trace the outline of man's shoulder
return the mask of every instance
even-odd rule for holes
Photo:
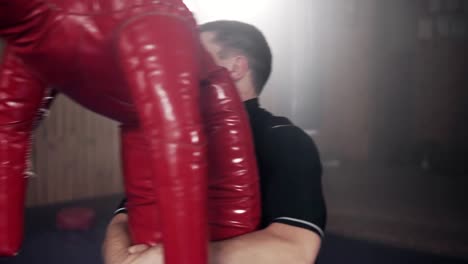
[[[313,140],[304,130],[293,123],[289,118],[281,116],[274,115],[269,112],[265,111],[266,113],[262,118],[258,125],[256,124],[257,128],[255,133],[256,135],[256,141],[265,147],[269,148],[272,146],[290,146],[287,148],[296,148],[300,146],[313,146],[315,149],[315,144]]]
[[[271,131],[278,128],[287,127],[296,127],[288,118],[281,116],[276,116],[271,114],[263,120],[263,129],[266,131]]]
[[[257,131],[263,134],[267,132],[276,128],[283,127],[287,127],[294,126],[294,125],[288,118],[281,116],[277,116],[273,114],[267,110],[262,108],[259,109],[261,110],[256,112],[256,117],[253,126],[255,127]]]
[[[290,139],[292,136],[311,140],[311,138],[306,134],[304,130],[293,123],[288,117],[278,116],[271,114],[267,117],[266,117],[263,123],[263,128],[266,134],[263,135],[266,137],[272,137],[277,139],[280,138]]]

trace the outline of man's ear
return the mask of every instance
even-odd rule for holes
[[[230,71],[231,77],[234,81],[238,81],[242,79],[247,75],[250,70],[248,60],[245,56],[240,55],[235,57],[234,57],[232,62]]]

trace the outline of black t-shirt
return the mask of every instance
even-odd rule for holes
[[[257,98],[244,102],[250,119],[259,171],[262,202],[262,228],[274,222],[286,224],[307,229],[323,237],[326,223],[326,208],[323,196],[321,179],[322,169],[318,151],[312,139],[301,129],[295,126],[286,118],[273,115],[259,106],[259,102]],[[125,212],[125,205],[123,201],[116,213]]]

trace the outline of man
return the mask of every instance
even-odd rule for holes
[[[202,43],[214,58],[216,63],[228,69],[248,112],[253,132],[260,177],[262,201],[262,222],[260,230],[234,238],[218,242],[212,242],[210,246],[210,264],[241,264],[286,263],[309,264],[314,262],[319,251],[326,220],[326,210],[321,187],[321,176],[322,170],[317,150],[311,138],[287,119],[275,116],[260,107],[258,97],[267,81],[271,71],[271,54],[270,49],[262,33],[252,26],[244,23],[233,21],[216,21],[205,24],[200,27]],[[109,225],[103,248],[105,263],[163,263],[161,246],[149,247],[143,245],[131,246],[127,225],[127,217],[122,206]]]

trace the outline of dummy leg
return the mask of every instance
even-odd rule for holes
[[[123,170],[127,201],[126,207],[128,212],[130,229],[132,240],[147,244],[154,245],[161,243],[161,229],[157,212],[158,210],[156,194],[154,190],[153,181],[153,176],[151,163],[152,159],[150,155],[151,149],[143,132],[137,125],[132,126],[124,125],[121,128],[121,147]]]
[[[11,256],[18,253],[23,236],[24,212],[24,204],[31,142],[32,132],[41,115],[40,107],[47,104],[47,97],[45,97],[45,85],[31,74],[19,58],[10,52],[7,47],[0,70],[0,256]]]
[[[230,80],[229,74],[222,68],[217,67],[210,75],[201,90],[201,105],[205,129],[208,136],[208,221],[211,240],[221,240],[237,236],[254,231],[258,228],[260,220],[260,203],[257,170],[248,117],[241,102],[236,89]],[[142,130],[137,126],[123,125],[121,129],[121,143],[124,177],[128,201],[126,207],[129,212],[129,219],[132,238],[136,241],[144,241],[148,244],[157,244],[161,242],[161,228],[158,222],[157,209],[157,200],[151,184],[152,170],[147,164],[151,164],[150,149]]]
[[[137,19],[127,24],[120,32],[119,45],[119,61],[132,93],[142,127],[150,149],[151,164],[153,177],[153,185],[157,200],[165,255],[165,264],[207,264],[206,181],[206,148],[204,132],[202,127],[199,106],[199,80],[197,57],[198,33],[191,23],[173,16],[151,14]],[[138,244],[147,241],[133,241]]]
[[[260,200],[259,181],[256,161],[249,120],[238,94],[237,90],[232,81],[227,70],[219,67],[215,68],[207,66],[212,69],[208,74],[201,90],[201,104],[206,132],[208,139],[208,161],[209,167],[208,190],[208,218],[212,240],[221,240],[237,236],[254,231],[258,228],[260,221]],[[204,69],[208,68],[205,64]]]

